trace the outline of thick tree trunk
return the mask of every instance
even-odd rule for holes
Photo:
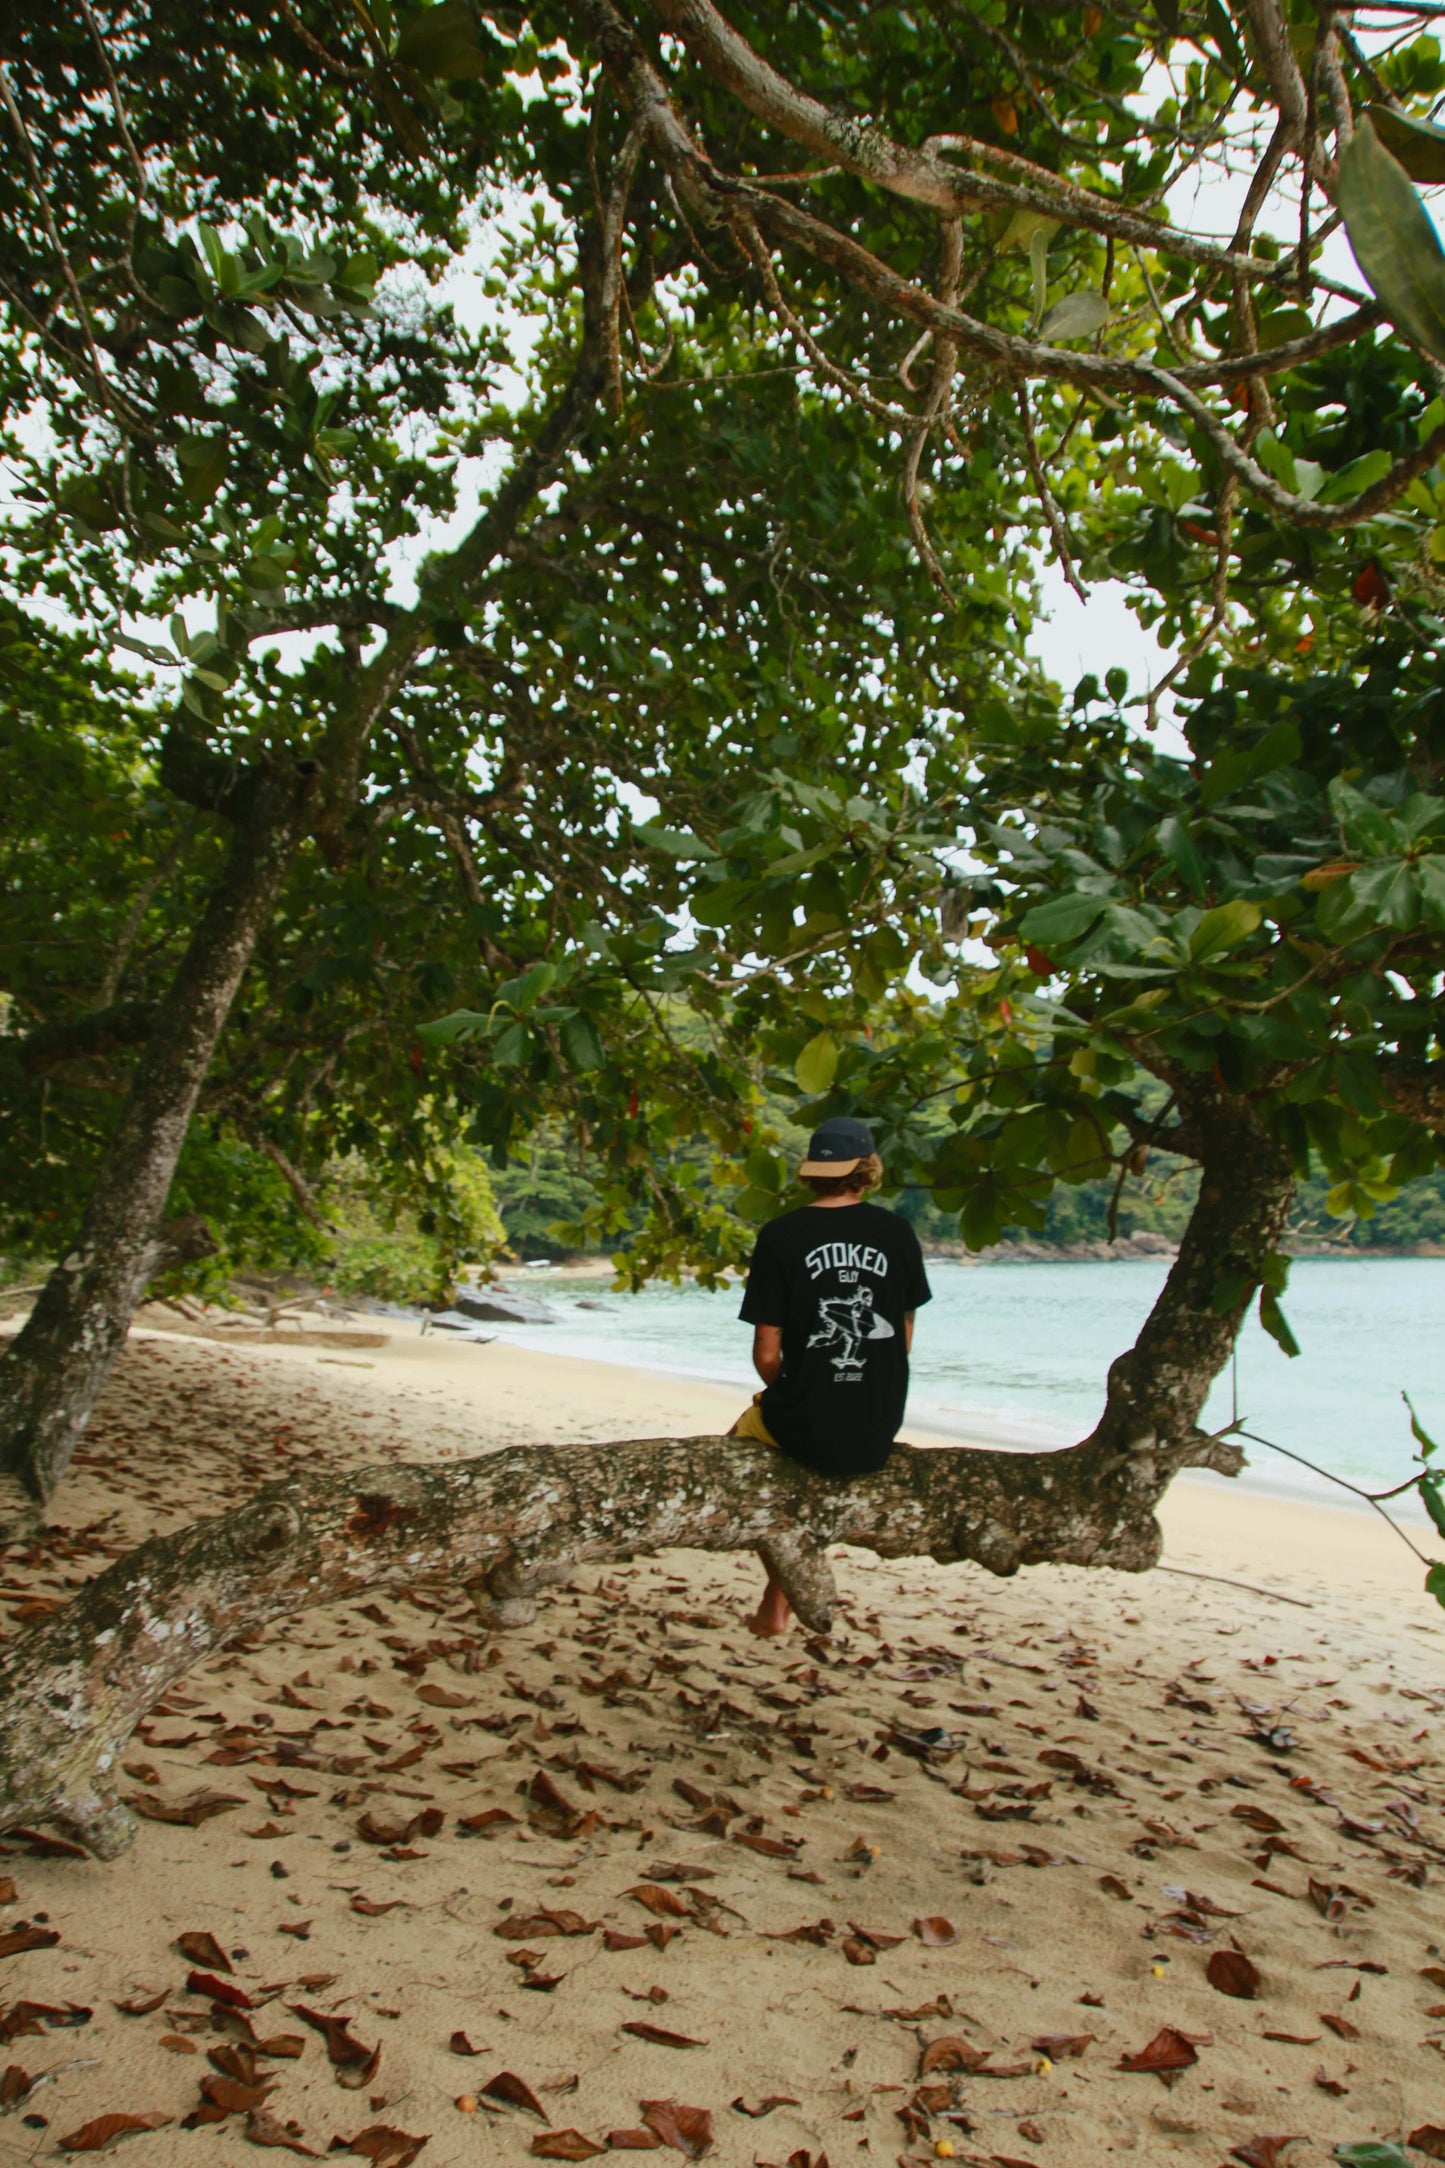
[[[134,1828],[116,1787],[116,1771],[135,1724],[177,1678],[232,1638],[299,1611],[396,1585],[439,1581],[467,1586],[495,1625],[529,1623],[539,1589],[565,1581],[583,1563],[616,1562],[668,1548],[762,1552],[807,1628],[828,1630],[836,1594],[823,1547],[841,1541],[891,1556],[975,1561],[1001,1575],[1043,1561],[1143,1570],[1156,1562],[1160,1539],[1153,1508],[1175,1472],[1190,1463],[1236,1473],[1240,1451],[1198,1435],[1145,1455],[1111,1452],[1096,1441],[1052,1454],[899,1448],[882,1474],[836,1489],[771,1449],[730,1438],[656,1439],[592,1447],[520,1447],[449,1467],[395,1466],[269,1484],[240,1509],[150,1541],[101,1572],[55,1617],[16,1638],[0,1664],[0,1828],[56,1822],[104,1858],[128,1845]]]
[[[18,1478],[32,1497],[48,1499],[63,1476],[79,1437],[124,1343],[131,1315],[149,1279],[172,1251],[162,1223],[166,1200],[198,1096],[245,970],[296,852],[311,777],[294,766],[259,766],[228,794],[233,830],[228,858],[135,1068],[129,1092],[74,1243],[52,1273],[27,1323],[0,1365],[0,1466]]]
[[[1200,1166],[1199,1196],[1164,1287],[1133,1348],[1116,1359],[1109,1370],[1106,1408],[1091,1442],[1116,1453],[1147,1455],[1156,1444],[1176,1449],[1193,1434],[1212,1383],[1228,1361],[1267,1255],[1279,1248],[1295,1192],[1289,1155],[1266,1131],[1249,1102],[1205,1078],[1185,1074],[1174,1079],[1182,1133]]]

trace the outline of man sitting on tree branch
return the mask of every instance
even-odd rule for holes
[[[813,1193],[812,1202],[764,1225],[754,1247],[740,1317],[754,1325],[753,1363],[765,1385],[730,1434],[757,1439],[792,1456],[828,1481],[844,1483],[884,1468],[903,1419],[915,1309],[931,1299],[919,1243],[908,1223],[863,1199],[882,1174],[871,1131],[859,1121],[837,1116],[823,1123],[812,1136],[799,1178]],[[784,1633],[792,1615],[788,1601],[770,1565],[766,1590],[750,1625],[760,1637]]]

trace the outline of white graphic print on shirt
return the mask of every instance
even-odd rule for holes
[[[832,1367],[840,1383],[861,1376],[865,1366],[863,1342],[894,1338],[893,1324],[875,1310],[873,1288],[854,1285],[850,1293],[819,1297],[818,1325],[806,1344],[831,1350]],[[810,1251],[804,1261],[814,1280],[831,1267],[840,1285],[856,1282],[864,1270],[880,1278],[887,1275],[888,1261],[882,1251],[871,1246],[831,1241]]]

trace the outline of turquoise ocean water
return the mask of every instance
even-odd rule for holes
[[[935,1300],[918,1316],[908,1417],[920,1429],[997,1445],[1035,1449],[1075,1442],[1098,1420],[1108,1363],[1131,1343],[1168,1271],[1164,1259],[1122,1262],[929,1264]],[[1249,1427],[1361,1484],[1381,1487],[1406,1475],[1413,1446],[1400,1393],[1408,1390],[1423,1420],[1445,1447],[1445,1259],[1305,1259],[1294,1263],[1285,1308],[1303,1352],[1288,1360],[1250,1318],[1236,1357],[1238,1401]],[[714,1381],[751,1392],[750,1331],[736,1319],[740,1292],[656,1287],[631,1296],[534,1270],[515,1277],[561,1313],[550,1326],[480,1328],[514,1343]],[[1275,1455],[1249,1447],[1254,1466],[1244,1480],[1270,1489],[1327,1495],[1317,1480]],[[1209,1428],[1230,1420],[1232,1380],[1225,1374],[1205,1411]]]

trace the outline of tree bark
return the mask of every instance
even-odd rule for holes
[[[312,776],[295,765],[258,765],[232,795],[232,838],[228,858],[141,1054],[113,1137],[73,1245],[52,1273],[29,1319],[0,1366],[0,1463],[37,1499],[53,1494],[125,1340],[132,1312],[148,1281],[173,1250],[162,1226],[165,1205],[192,1113],[239,984],[297,850]]]
[[[56,1822],[103,1858],[129,1844],[134,1829],[115,1776],[133,1727],[175,1679],[231,1640],[290,1614],[399,1584],[462,1583],[496,1626],[530,1623],[539,1589],[568,1580],[578,1567],[682,1547],[718,1552],[761,1551],[806,1628],[827,1632],[836,1596],[824,1546],[851,1543],[891,1558],[927,1555],[945,1563],[972,1559],[998,1575],[1041,1561],[1145,1570],[1157,1560],[1161,1539],[1153,1508],[1179,1467],[1202,1464],[1233,1474],[1243,1464],[1240,1450],[1194,1433],[1142,1456],[1088,1443],[1050,1454],[897,1448],[883,1473],[835,1488],[772,1449],[731,1438],[654,1439],[591,1447],[517,1447],[459,1465],[384,1467],[269,1484],[241,1508],[148,1542],[105,1569],[52,1618],[16,1638],[0,1663],[0,1829]]]
[[[1107,1451],[1145,1458],[1157,1447],[1174,1452],[1192,1436],[1212,1383],[1230,1357],[1250,1299],[1261,1282],[1264,1259],[1278,1248],[1287,1224],[1295,1187],[1289,1155],[1268,1133],[1249,1101],[1192,1072],[1177,1072],[1169,1077],[1179,1106],[1181,1140],[1200,1165],[1200,1192],[1166,1283],[1135,1344],[1110,1366],[1105,1410],[1090,1442]]]

